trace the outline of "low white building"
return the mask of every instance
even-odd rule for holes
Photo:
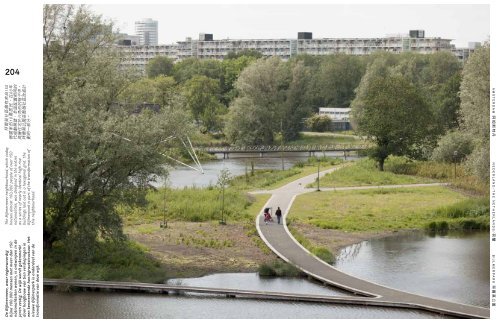
[[[339,130],[351,130],[350,119],[350,114],[351,108],[324,107],[320,107],[318,114],[321,115],[325,115],[329,117],[332,121],[332,131]]]

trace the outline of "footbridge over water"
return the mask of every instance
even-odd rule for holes
[[[291,153],[295,152],[300,153],[307,153],[311,156],[313,156],[317,153],[332,152],[342,152],[346,157],[349,152],[357,152],[368,149],[371,146],[367,144],[331,144],[327,145],[264,145],[242,146],[231,146],[209,147],[198,147],[197,150],[212,154],[222,154],[224,159],[229,158],[230,154],[251,154],[259,154],[260,157],[264,157],[265,153]]]

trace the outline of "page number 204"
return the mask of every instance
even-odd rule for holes
[[[5,69],[5,75],[20,75],[19,69]]]

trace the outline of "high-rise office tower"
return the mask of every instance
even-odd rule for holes
[[[135,31],[136,35],[140,37],[140,45],[158,45],[158,22],[150,18],[146,18],[135,22]]]

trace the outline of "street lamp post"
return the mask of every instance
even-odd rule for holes
[[[281,119],[280,124],[280,132],[281,138],[280,145],[281,155],[282,171],[284,170],[284,166],[283,147],[283,123]]]
[[[222,192],[222,200],[221,217],[220,224],[226,224],[226,222],[224,216],[224,212],[225,196],[225,191],[223,187]]]
[[[167,178],[168,177],[164,176],[164,186],[163,207],[163,224],[159,226],[163,228],[167,228],[167,212],[166,208],[167,190]]]
[[[454,170],[454,177],[456,180],[457,174],[456,167],[457,159],[458,151],[454,151],[453,154]]]
[[[317,191],[320,191],[320,179],[319,175],[320,169],[320,158],[318,158],[318,162],[317,175]]]

